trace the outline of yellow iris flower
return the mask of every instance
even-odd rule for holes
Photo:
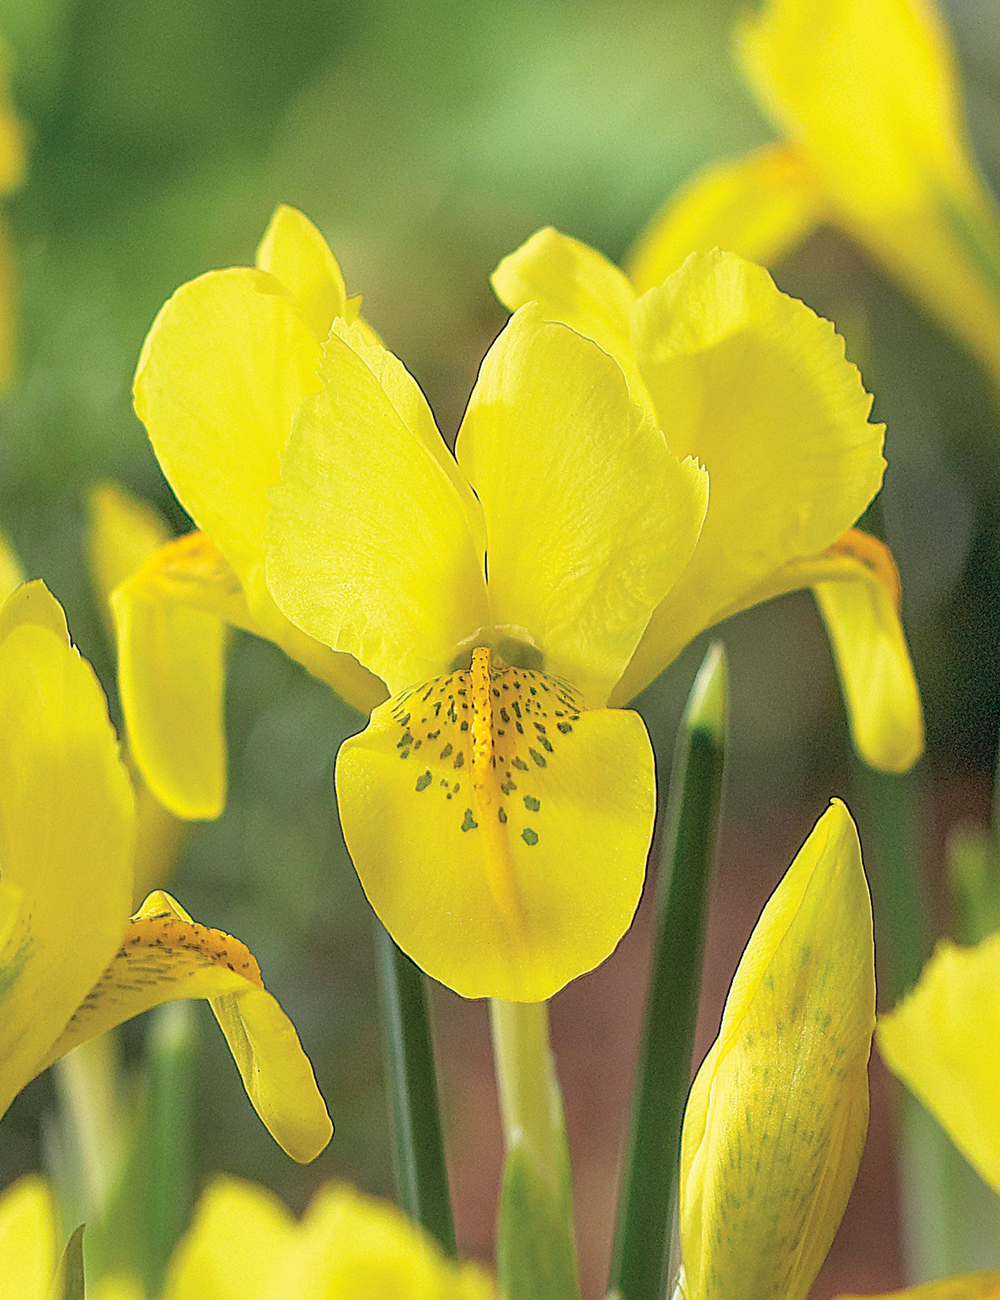
[[[867,1065],[875,1022],[874,952],[871,909],[856,830],[844,805],[835,801],[818,823],[768,903],[752,935],[730,989],[718,1037],[692,1084],[683,1126],[680,1181],[681,1293],[685,1300],[804,1300],[834,1237],[857,1172],[868,1123]]]
[[[328,247],[301,214],[279,208],[258,254],[258,267],[214,272],[180,288],[154,322],[135,376],[135,404],[175,493],[202,529],[165,547],[113,592],[123,700],[136,760],[156,795],[183,815],[215,815],[224,794],[221,650],[176,629],[190,614],[266,634],[372,719],[339,753],[336,779],[344,834],[367,895],[394,938],[426,972],[465,995],[540,1000],[604,959],[622,935],[639,900],[654,811],[653,757],[640,718],[620,708],[708,624],[776,592],[815,582],[833,607],[847,606],[835,640],[863,750],[883,767],[908,767],[923,744],[919,704],[891,592],[892,561],[860,537],[837,542],[879,489],[883,430],[866,422],[870,401],[829,325],[778,292],[764,273],[732,257],[703,257],[634,308],[640,337],[634,359],[621,338],[630,326],[620,276],[585,249],[586,267],[601,272],[583,319],[558,320],[544,291],[519,308],[484,360],[452,457],[415,382],[359,316]]]
[[[941,940],[915,988],[893,1012],[880,1017],[877,1035],[879,1050],[890,1069],[910,1088],[944,1128],[963,1155],[994,1190],[1000,1192],[1000,1079],[996,1066],[995,1044],[1000,1033],[1000,933],[994,933],[977,945],[967,947]],[[1000,1295],[1000,1270],[959,1275],[899,1293],[920,1300],[971,1300]]]
[[[264,1188],[224,1177],[211,1185],[200,1199],[192,1225],[174,1253],[160,1300],[367,1300],[386,1296],[398,1300],[496,1300],[496,1291],[486,1272],[476,1265],[445,1260],[436,1244],[389,1204],[364,1196],[348,1186],[326,1186],[317,1193],[301,1221],[296,1221],[280,1201]],[[31,1175],[0,1196],[0,1294],[18,1300],[48,1300],[56,1263],[57,1225],[51,1196],[43,1180]],[[142,1289],[131,1277],[109,1277],[87,1287],[92,1300],[146,1300]]]
[[[837,225],[869,251],[1000,380],[1000,212],[971,156],[964,125],[956,63],[946,26],[931,0],[766,0],[758,16],[746,19],[736,31],[736,53],[744,76],[786,142],[707,169],[668,203],[638,247],[631,272],[640,290],[660,282],[693,249],[724,247],[771,266],[821,224]]]
[[[0,608],[0,1098],[0,1116],[30,1079],[78,1044],[162,1002],[179,998],[207,997],[231,1047],[252,1103],[277,1141],[297,1160],[311,1160],[326,1145],[333,1129],[293,1027],[273,997],[264,990],[256,960],[236,938],[193,922],[167,894],[154,893],[130,920],[136,818],[133,794],[98,681],[70,642],[62,609],[40,582],[19,586]]]

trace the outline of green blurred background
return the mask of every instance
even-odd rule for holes
[[[730,64],[728,34],[738,6],[726,0],[499,0],[344,0],[0,0],[14,100],[29,132],[29,174],[7,209],[19,284],[20,340],[16,380],[0,403],[0,515],[31,576],[43,576],[66,607],[73,635],[114,694],[113,662],[88,585],[84,554],[85,493],[108,477],[158,505],[180,531],[188,524],[165,485],[129,403],[129,383],[144,335],[161,303],[182,282],[210,268],[248,262],[277,202],[300,206],[325,233],[374,326],[418,378],[451,439],[483,352],[506,318],[487,285],[492,266],[542,224],[553,224],[620,259],[669,191],[701,163],[764,141],[771,135]],[[220,1168],[267,1181],[299,1208],[320,1179],[345,1176],[374,1192],[392,1188],[374,996],[370,917],[340,839],[330,790],[333,754],[359,720],[271,646],[241,636],[234,645],[228,702],[232,791],[224,818],[193,830],[172,888],[195,917],[243,937],[298,1026],[339,1129],[329,1151],[307,1170],[290,1165],[254,1119],[222,1042],[206,1021],[199,1078],[200,1173]],[[997,733],[1000,648],[998,421],[983,376],[842,239],[824,231],[778,270],[778,282],[836,320],[888,426],[889,471],[879,510],[904,580],[904,612],[928,710],[929,744],[919,780],[932,888],[944,829],[959,815],[983,818]],[[701,1040],[705,1047],[740,949],[767,893],[832,794],[856,794],[830,655],[808,597],[791,597],[732,621],[723,632],[733,662],[733,754]],[[597,1295],[610,1241],[615,1169],[640,1012],[649,923],[644,913],[612,962],[555,999],[554,1024],[576,1154],[582,1260],[588,1294]],[[500,1154],[483,1008],[438,991],[434,999],[461,1238],[466,1251],[489,1255]],[[964,66],[973,137],[986,174],[1000,179],[1000,11],[986,0],[948,6]],[[869,1201],[847,1218],[841,1270],[818,1289],[887,1287],[899,1280],[885,1136],[876,1136],[861,1182]],[[0,1185],[38,1163],[52,1090],[44,1077],[22,1094],[0,1129]],[[703,643],[691,648],[640,701],[663,764]],[[875,1204],[884,1226],[875,1250],[862,1232]],[[865,799],[852,800],[866,841]]]

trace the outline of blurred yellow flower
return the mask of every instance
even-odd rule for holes
[[[871,907],[856,830],[844,805],[835,800],[813,831],[766,906],[735,974],[717,1039],[698,1072],[689,1097],[682,1134],[680,1208],[682,1264],[681,1293],[685,1300],[803,1300],[832,1242],[857,1172],[868,1123],[867,1065],[875,1019],[874,954]]]
[[[786,141],[730,163],[710,166],[668,203],[638,247],[632,273],[640,291],[661,281],[691,250],[720,246],[771,265],[822,223],[836,224],[866,248],[1000,380],[1000,216],[994,199],[972,159],[966,137],[955,58],[943,20],[931,0],[767,0],[758,16],[746,19],[737,30],[736,53],[747,80]]]
[[[320,1188],[301,1221],[297,1221],[274,1195],[264,1188],[231,1178],[218,1178],[201,1196],[192,1225],[174,1252],[160,1300],[353,1300],[496,1300],[496,1289],[487,1273],[477,1265],[446,1260],[435,1243],[393,1206],[338,1184]],[[29,1176],[0,1196],[0,1298],[14,1300],[48,1300],[57,1257],[57,1228],[51,1196],[43,1179]],[[87,1291],[93,1300],[146,1300],[142,1287],[129,1275],[90,1280]]]
[[[893,771],[908,770],[923,750],[923,721],[919,695],[899,617],[900,586],[893,558],[878,540],[851,528],[882,482],[881,427],[864,423],[871,403],[830,324],[776,289],[765,272],[730,254],[699,255],[639,298],[620,270],[582,243],[547,228],[498,266],[492,281],[500,299],[511,309],[533,300],[546,318],[564,322],[595,341],[620,362],[634,396],[655,419],[674,454],[697,457],[710,474],[707,518],[691,562],[656,610],[610,702],[625,702],[652,680],[698,632],[732,614],[795,588],[812,587],[831,640],[856,749],[873,767]]]
[[[878,1017],[877,1042],[884,1061],[938,1120],[962,1154],[994,1190],[1000,1192],[1000,1078],[997,1071],[995,1045],[1000,1034],[1000,933],[992,934],[977,945],[965,948],[947,940],[940,941],[916,986],[892,1012]],[[891,1294],[911,1300],[993,1300],[1000,1295],[1000,1270],[958,1275]]]
[[[92,671],[70,643],[62,609],[40,582],[18,587],[0,608],[0,975],[0,1116],[28,1081],[73,1047],[153,1006],[175,998],[208,997],[232,1050],[252,1102],[277,1141],[297,1160],[311,1160],[326,1144],[333,1129],[292,1025],[262,984],[256,961],[237,939],[193,922],[167,894],[154,893],[130,920],[135,816],[133,794],[107,714],[104,696]]]

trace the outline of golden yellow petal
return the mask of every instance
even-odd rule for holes
[[[889,1014],[880,1017],[877,1037],[880,1052],[888,1065],[933,1113],[962,1153],[994,1189],[1000,1191],[1000,1081],[991,1050],[983,1048],[994,1043],[1000,1029],[1000,932],[973,947],[961,947],[946,939],[939,942],[915,989]]]
[[[459,644],[489,620],[482,556],[462,498],[421,435],[404,422],[378,376],[344,340],[331,333],[323,358],[323,391],[303,404],[284,455],[281,486],[274,491],[268,542],[268,583],[281,611],[306,634],[356,658],[395,691],[436,674],[452,662]]]
[[[48,1300],[57,1263],[57,1219],[51,1191],[42,1176],[32,1174],[21,1178],[0,1195],[0,1300]]]
[[[867,422],[871,401],[831,324],[776,289],[767,272],[729,253],[695,254],[661,288],[649,291],[637,304],[637,343],[640,367],[650,389],[668,445],[678,457],[696,456],[709,472],[709,508],[693,559],[655,613],[611,703],[623,703],[648,684],[696,634],[745,601],[745,595],[793,560],[814,556],[828,547],[857,519],[880,486],[884,465],[881,453],[884,428]]]
[[[10,628],[0,643],[0,867],[4,890],[20,892],[20,907],[14,915],[12,893],[5,893],[6,937],[0,964],[0,1115],[16,1094],[43,1066],[50,1047],[116,950],[127,921],[131,891],[134,812],[132,792],[107,715],[104,695],[91,669],[61,635],[31,618],[40,603],[17,599],[24,587],[3,608],[7,618],[15,601],[26,619]]]
[[[627,271],[637,294],[658,286],[694,252],[707,253],[717,248],[732,252],[750,261],[772,267],[806,239],[827,216],[827,206],[804,158],[790,145],[769,145],[736,159],[708,165],[670,197],[633,250]]]
[[[230,1177],[216,1176],[199,1199],[192,1224],[179,1244],[170,1265],[162,1300],[265,1300],[279,1300],[280,1293],[274,1289],[273,1277],[298,1228],[290,1213],[273,1193],[262,1187]]]
[[[705,516],[708,484],[704,472],[690,460],[681,463],[667,448],[660,432],[632,400],[620,366],[594,343],[562,324],[544,321],[537,307],[527,306],[513,316],[484,361],[458,438],[457,455],[483,505],[488,535],[489,600],[494,624],[524,631],[541,654],[546,672],[573,683],[590,707],[601,707],[631,658],[652,612],[688,565]]]
[[[170,537],[170,531],[163,517],[148,503],[134,497],[119,485],[112,483],[100,483],[91,490],[87,499],[88,522],[88,558],[92,581],[99,603],[105,605],[115,587],[138,570]]]
[[[862,1300],[995,1300],[1000,1296],[1000,1270],[983,1270],[950,1277],[893,1292],[865,1296]],[[843,1295],[836,1300],[861,1300],[861,1296]]]
[[[429,974],[467,997],[495,996],[510,1001],[540,1001],[606,958],[631,922],[641,890],[656,801],[652,754],[640,717],[618,710],[581,711],[580,697],[563,683],[535,672],[490,664],[485,650],[477,651],[471,668],[402,693],[375,711],[367,730],[341,746],[335,778],[345,839],[370,902],[399,945]]]
[[[263,548],[268,508],[268,490],[280,480],[280,455],[303,397],[318,389],[319,342],[277,280],[268,274],[245,267],[210,273],[181,287],[160,311],[145,342],[134,382],[135,409],[146,427],[158,459],[178,498],[236,571],[251,609],[263,584]]]
[[[543,320],[561,322],[590,339],[615,359],[625,372],[634,399],[647,410],[649,405],[644,385],[636,367],[630,331],[636,294],[621,271],[594,249],[549,227],[536,232],[524,245],[501,261],[490,279],[497,296],[512,313],[535,301]]]
[[[366,1196],[346,1185],[327,1185],[316,1193],[274,1276],[274,1294],[309,1300],[372,1300],[376,1297],[397,1300],[496,1300],[496,1292],[483,1269],[445,1258],[436,1243],[392,1204]]]
[[[809,837],[764,910],[733,979],[718,1038],[699,1071],[689,1097],[682,1134],[680,1224],[687,1300],[723,1295],[729,1300],[803,1300],[830,1246],[857,1172],[868,1119],[867,1065],[874,1022],[874,956],[871,909],[856,830],[845,806],[835,800]]]
[[[319,341],[325,339],[335,317],[343,317],[347,309],[346,289],[339,265],[320,232],[302,213],[282,204],[276,209],[257,252],[256,265],[261,270],[270,273],[288,290]]]
[[[301,1163],[313,1159],[327,1145],[333,1130],[310,1065],[291,1023],[274,998],[264,989],[256,960],[240,941],[221,931],[193,922],[169,895],[156,890],[130,922],[116,956],[83,1001],[50,1053],[49,1061],[59,1058],[73,1047],[163,1002],[187,998],[207,998],[228,1042],[251,1101],[268,1130],[287,1153]]]
[[[851,528],[821,555],[789,563],[742,597],[737,605],[721,613],[723,618],[789,591],[812,587],[826,626],[842,687],[852,736],[857,752],[878,770],[901,772],[908,770],[924,751],[924,721],[919,691],[900,619],[900,580],[891,552],[875,537]]]

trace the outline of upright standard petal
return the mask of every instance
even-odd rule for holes
[[[626,373],[634,399],[645,407],[644,387],[635,364],[631,335],[631,319],[636,294],[623,273],[603,256],[585,244],[548,227],[537,232],[525,244],[500,262],[490,279],[498,298],[512,313],[531,302],[537,302],[543,319],[562,322],[593,341],[617,360]]]
[[[344,836],[369,901],[399,945],[431,976],[467,997],[494,996],[512,1002],[544,999],[609,955],[629,925],[640,896],[656,803],[652,752],[640,717],[620,710],[582,710],[582,699],[567,685],[542,673],[499,665],[483,647],[474,653],[472,668],[403,692],[375,711],[367,731],[343,744],[337,761],[336,782]]]
[[[396,692],[448,669],[462,641],[490,621],[481,553],[463,499],[418,430],[406,423],[373,369],[337,334],[330,335],[322,364],[323,390],[302,405],[283,459],[281,486],[274,490],[268,541],[268,582],[281,611],[310,637],[352,655]]]
[[[130,922],[115,956],[73,1015],[43,1064],[49,1064],[81,1043],[165,1001],[189,998],[207,998],[229,1044],[249,1097],[264,1124],[286,1152],[299,1162],[310,1162],[327,1145],[333,1130],[309,1062],[293,1027],[274,998],[263,987],[257,962],[239,939],[194,922],[169,895],[156,890]]]
[[[243,268],[209,273],[181,287],[162,308],[146,339],[134,382],[135,407],[148,432],[156,455],[179,500],[235,569],[252,609],[263,588],[262,564],[269,489],[280,480],[280,455],[303,397],[319,388],[320,343],[277,280],[264,272]]]
[[[931,0],[767,0],[758,16],[745,21],[737,31],[737,52],[745,74],[775,122],[807,160],[840,224],[874,252],[908,289],[916,293],[996,374],[1000,372],[1000,318],[996,290],[997,263],[1000,258],[1000,215],[970,156],[962,116],[955,62],[947,31]]]
[[[708,488],[705,472],[690,459],[682,463],[667,449],[660,431],[631,399],[621,367],[594,343],[563,324],[544,321],[539,308],[528,306],[516,313],[485,358],[458,437],[457,457],[483,504],[488,540],[489,597],[494,624],[522,630],[542,653],[545,671],[579,687],[589,708],[603,705],[635,650],[651,614],[689,562],[705,516]]]
[[[855,522],[879,488],[883,471],[883,426],[867,423],[871,401],[831,324],[777,290],[766,272],[732,254],[692,255],[679,272],[638,301],[636,323],[637,354],[670,449],[678,456],[697,456],[710,474],[711,492],[708,514],[692,561],[656,611],[611,703],[624,702],[649,683],[698,632],[711,625],[729,608],[739,607],[747,592],[789,562],[821,553]]]
[[[684,1122],[681,1159],[680,1224],[686,1300],[723,1296],[730,1300],[803,1300],[830,1246],[857,1172],[868,1119],[867,1065],[874,1023],[875,992],[871,906],[855,827],[844,805],[835,801],[817,825],[763,911],[733,980],[719,1035],[692,1085]]]
[[[639,295],[662,284],[694,252],[728,251],[769,268],[799,245],[826,219],[828,207],[819,184],[802,155],[792,146],[771,144],[732,161],[709,164],[671,196],[636,246],[629,263],[629,277]]]
[[[0,605],[24,580],[24,575],[18,559],[10,540],[4,532],[0,531]]]
[[[0,882],[5,934],[0,963],[0,1115],[39,1069],[49,1048],[116,951],[129,916],[134,832],[133,796],[108,717],[103,693],[93,673],[64,635],[54,633],[55,613],[49,612],[47,624],[39,618],[39,603],[59,607],[39,583],[31,585],[46,600],[18,601],[21,619],[8,626],[0,646]],[[9,620],[12,600],[4,608]]]
[[[279,205],[274,214],[257,251],[256,264],[260,270],[271,273],[288,291],[320,343],[326,338],[335,317],[344,317],[348,310],[348,301],[342,273],[334,255],[318,230],[302,213],[286,205]]]
[[[910,1088],[939,1121],[963,1154],[993,1188],[1000,1193],[1000,1081],[992,1048],[1000,1031],[1000,933],[993,934],[974,947],[961,947],[945,939],[939,942],[915,989],[889,1014],[879,1018],[878,1047],[889,1068]]]

